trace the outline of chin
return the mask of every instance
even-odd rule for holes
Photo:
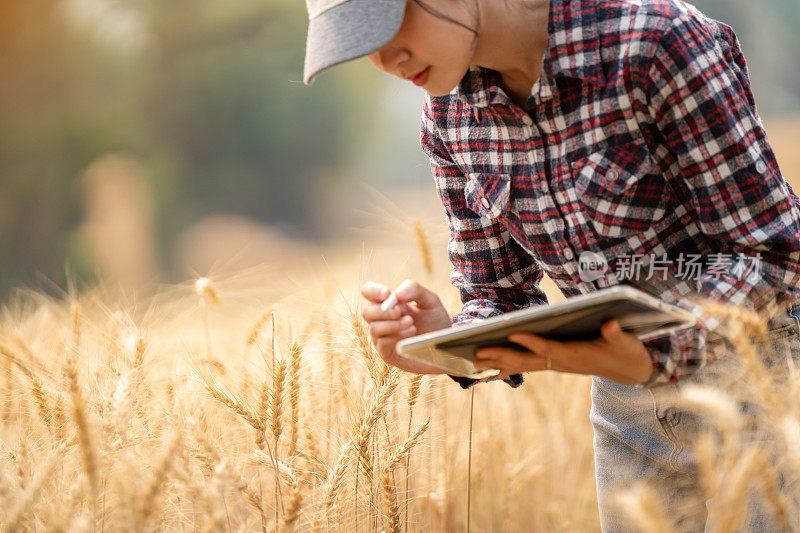
[[[460,82],[461,78],[454,80],[442,80],[441,78],[431,75],[427,83],[422,88],[432,96],[437,97],[446,95],[452,92],[457,87]]]

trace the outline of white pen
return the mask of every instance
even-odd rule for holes
[[[388,311],[392,309],[398,302],[396,295],[394,291],[392,291],[387,299],[381,303],[381,311]]]

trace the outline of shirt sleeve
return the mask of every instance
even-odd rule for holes
[[[661,36],[652,56],[641,68],[649,118],[655,126],[657,142],[665,143],[677,160],[678,167],[673,182],[675,190],[686,199],[686,204],[704,236],[717,249],[747,260],[747,266],[739,269],[705,269],[696,284],[697,295],[749,308],[772,317],[797,286],[800,269],[800,215],[797,198],[782,176],[757,112],[745,60],[733,30],[725,24],[705,25],[694,19],[677,19]],[[711,340],[728,342],[714,335],[715,319],[698,319],[697,326],[645,341],[654,363],[652,377],[639,387],[652,387],[684,379],[716,359]],[[700,316],[702,299],[684,298],[677,303]]]
[[[452,266],[449,280],[459,291],[463,309],[451,318],[452,326],[459,326],[529,306],[548,304],[547,297],[539,286],[543,272],[533,257],[522,248],[496,219],[478,214],[469,207],[465,194],[467,178],[461,169],[454,163],[443,144],[431,114],[432,105],[427,94],[423,106],[420,140],[422,149],[429,157],[431,169],[438,193],[444,206],[450,231],[448,253]],[[450,376],[465,389],[478,381],[474,379]],[[522,383],[522,374],[517,374],[503,380],[515,387]],[[479,381],[489,381],[496,378],[487,378]],[[495,197],[501,204],[504,199]]]

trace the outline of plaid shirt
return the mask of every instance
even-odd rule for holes
[[[698,325],[644,340],[653,361],[653,372],[645,387],[677,382],[714,360],[712,345],[725,339],[715,334],[716,320],[700,316],[703,297],[746,306],[772,317],[800,298],[800,201],[783,178],[755,107],[744,56],[733,30],[680,0],[552,0],[548,25],[549,39],[540,75],[522,109],[504,93],[499,73],[473,65],[452,93],[440,97],[424,96],[420,138],[450,225],[451,283],[459,289],[464,309],[451,319],[454,326],[524,307],[549,303],[539,284],[545,271],[567,298],[624,282],[698,314]],[[523,380],[517,375],[507,381],[516,387]],[[594,270],[581,268],[594,261],[601,266]],[[458,378],[464,388],[475,381]]]

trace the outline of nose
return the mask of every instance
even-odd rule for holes
[[[410,58],[410,53],[404,48],[389,46],[388,45],[370,55],[370,59],[383,71],[394,74],[401,77],[411,74],[400,72],[400,65]]]

